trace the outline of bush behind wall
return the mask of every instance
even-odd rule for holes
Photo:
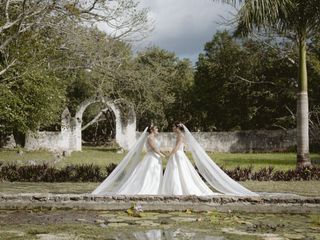
[[[104,168],[93,164],[87,165],[69,165],[62,168],[57,168],[48,164],[28,165],[6,164],[0,162],[0,181],[8,181],[12,182],[16,181],[25,182],[101,182],[114,170],[117,165],[112,163]],[[320,180],[320,167],[307,167],[294,169],[285,171],[283,170],[274,170],[272,166],[254,171],[252,167],[237,167],[231,170],[222,168],[230,177],[237,181],[245,181],[249,180],[258,181],[281,181]]]

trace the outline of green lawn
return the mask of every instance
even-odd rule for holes
[[[24,182],[0,182],[0,192],[3,193],[69,193],[89,193],[93,191],[100,183],[92,183],[88,182],[84,183],[74,183],[68,182],[58,183],[36,182],[38,183]],[[293,193],[306,196],[320,196],[320,181],[299,181],[285,182],[279,181],[275,182],[269,181],[247,181],[245,182],[241,182],[241,184],[253,191],[258,192],[278,192]]]
[[[255,169],[259,169],[265,167],[272,166],[276,169],[286,170],[291,169],[296,167],[296,153],[246,153],[242,154],[234,153],[236,154],[228,153],[218,153],[214,154],[209,154],[218,164],[226,167],[231,169],[237,166],[248,166],[252,165]],[[320,154],[311,154],[311,158],[315,165],[319,165],[320,158]]]
[[[234,168],[238,166],[245,167],[252,165],[256,169],[264,167],[273,166],[275,169],[284,170],[295,168],[296,164],[296,157],[295,153],[234,153],[210,153],[209,154],[215,162],[229,169]],[[71,156],[66,157],[54,164],[59,167],[72,164],[93,164],[103,166],[109,165],[111,163],[119,163],[125,155],[125,152],[120,154],[108,149],[99,148],[85,147],[82,152],[75,152],[71,154]],[[32,160],[40,163],[45,162],[53,163],[57,158],[54,154],[43,151],[28,152],[24,151],[22,155],[19,155],[16,150],[8,150],[0,149],[0,161],[10,163],[28,164],[28,161]],[[320,154],[311,154],[311,160],[319,165],[320,159]],[[165,165],[167,160],[163,160]]]

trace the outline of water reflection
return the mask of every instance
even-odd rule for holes
[[[164,236],[166,235],[162,233],[162,230],[158,229],[156,230],[152,230],[141,232],[137,232],[133,233],[133,234],[136,239],[145,240],[158,240],[167,239],[166,237],[162,237],[163,234]]]
[[[118,240],[125,240],[129,239],[144,240],[177,240],[181,239],[196,240],[221,240],[225,239],[224,237],[220,236],[212,236],[208,235],[208,233],[205,234],[201,232],[190,232],[183,230],[183,231],[179,229],[154,229],[152,230],[140,231],[127,234],[122,234],[115,239]]]

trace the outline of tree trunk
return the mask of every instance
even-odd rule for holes
[[[307,166],[311,165],[309,154],[309,126],[308,97],[308,89],[307,74],[306,45],[306,41],[304,37],[301,37],[299,43],[299,88],[297,96],[297,167]]]

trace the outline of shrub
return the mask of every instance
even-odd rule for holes
[[[34,182],[91,182],[97,182],[101,181],[105,178],[103,175],[99,166],[92,165],[70,165],[60,169],[52,167],[47,164],[35,165],[25,165],[19,166],[15,164],[1,165],[0,163],[0,180],[5,181],[11,181]]]
[[[106,178],[115,168],[117,165],[112,163],[105,168],[107,174],[105,175],[101,167],[92,164],[90,165],[71,165],[61,168],[56,168],[47,164],[31,165],[24,165],[20,166],[16,164],[5,164],[0,161],[0,181],[11,181],[34,182],[100,182]],[[230,177],[237,181],[244,181],[248,180],[261,181],[289,181],[312,180],[320,180],[320,167],[305,167],[286,171],[280,170],[276,170],[272,167],[263,168],[257,171],[253,171],[253,166],[244,168],[238,167],[230,170],[222,168]]]
[[[298,168],[290,170],[285,171],[281,170],[276,170],[271,166],[266,168],[262,168],[257,171],[253,172],[251,167],[246,168],[242,168],[238,167],[232,170],[224,170],[230,177],[237,181],[253,180],[256,181],[289,181],[312,180],[320,180],[320,167],[308,167]]]

